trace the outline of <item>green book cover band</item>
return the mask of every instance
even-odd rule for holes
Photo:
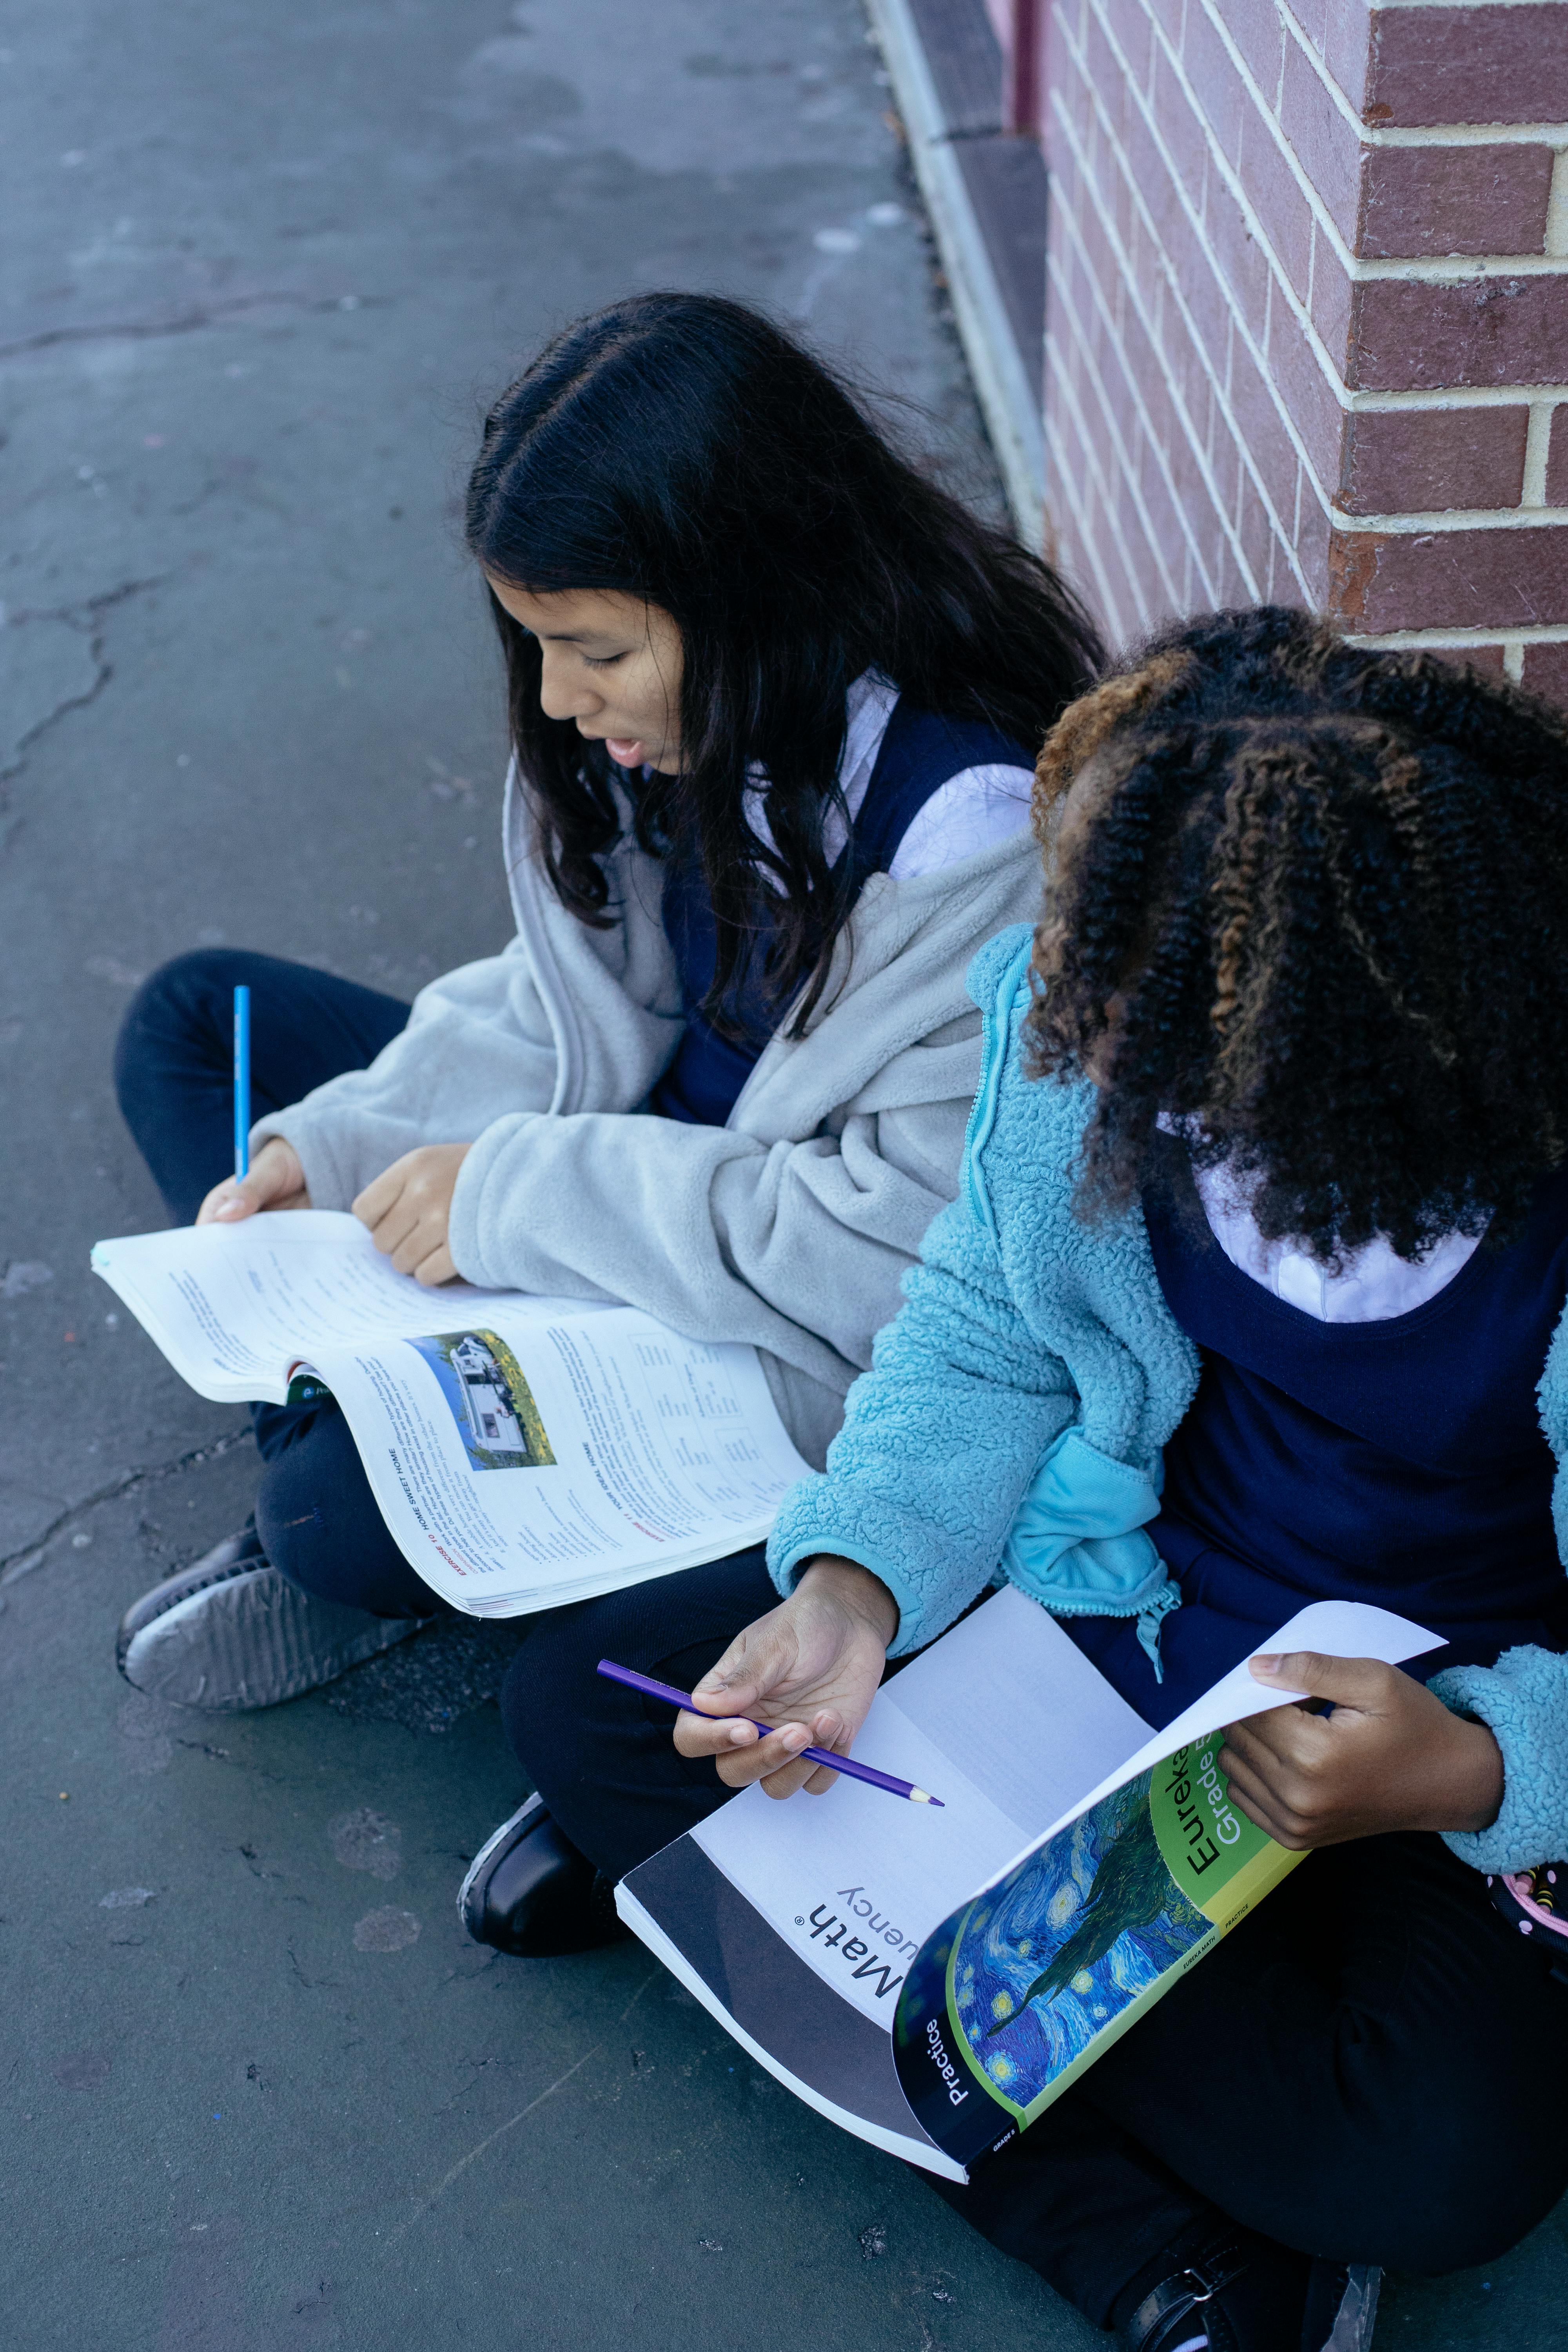
[[[924,2129],[943,2151],[966,2165],[1026,2128],[1304,1857],[1276,1844],[1233,1804],[1217,1759],[1224,1733],[1189,1744],[1104,1798],[947,1921],[923,1945],[901,1991],[894,2026],[894,2054],[904,2095]]]

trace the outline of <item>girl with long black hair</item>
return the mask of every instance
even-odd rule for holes
[[[518,933],[508,950],[434,982],[413,1005],[256,953],[207,950],[154,973],[130,1010],[117,1056],[121,1104],[175,1219],[229,1220],[298,1205],[354,1209],[398,1268],[433,1285],[458,1273],[484,1286],[621,1299],[702,1339],[754,1343],[796,1445],[819,1462],[931,1214],[952,1197],[981,1047],[963,971],[979,940],[1035,911],[1039,877],[1027,828],[1030,772],[1038,742],[1096,666],[1093,631],[1048,566],[963,509],[898,455],[826,368],[753,310],[710,296],[660,293],[626,299],[563,332],[493,406],[468,488],[467,528],[505,655],[512,746],[504,841]],[[342,1417],[331,1403],[255,1410],[263,1471],[253,1523],[135,1604],[121,1629],[121,1666],[136,1685],[202,1706],[262,1706],[311,1685],[413,1629],[437,1604],[385,1531]],[[476,1931],[528,1948],[528,1904],[499,1864],[556,1889],[549,1937],[584,1937],[593,1874],[534,1808],[490,1852],[469,1907]],[[230,992],[252,986],[257,1120],[250,1175],[226,1179]]]

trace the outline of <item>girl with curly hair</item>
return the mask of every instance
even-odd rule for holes
[[[561,1618],[524,1656],[561,1694],[524,1751],[579,1845],[616,1874],[753,1779],[780,1797],[832,1781],[797,1759],[805,1742],[847,1748],[885,1666],[932,1640],[1003,1573],[1054,1613],[1126,1699],[1159,1726],[1247,1657],[1259,1684],[1310,1696],[1229,1728],[1222,1760],[1237,1801],[1273,1837],[1318,1853],[971,2185],[941,2193],[1135,2352],[1348,2352],[1369,2342],[1379,2265],[1434,2273],[1493,2258],[1547,2214],[1568,2183],[1568,2146],[1549,2095],[1568,2059],[1568,1995],[1545,1870],[1568,1846],[1568,725],[1519,691],[1424,657],[1358,650],[1306,615],[1268,609],[1176,628],[1069,709],[1048,738],[1037,772],[1036,824],[1054,873],[1044,921],[994,938],[970,971],[987,1043],[958,1200],[936,1218],[820,1475],[793,1491],[769,1545],[778,1606],[726,1636],[710,1611],[638,1647],[624,1601]],[[649,1668],[710,1666],[662,1763],[652,1727],[601,1731],[598,1752],[555,1753],[600,1651]],[[1403,1672],[1370,1661],[1252,1654],[1305,1602],[1332,1597],[1380,1603],[1427,1624],[1446,1645]],[[1502,1916],[1500,1874],[1539,1872],[1533,1901]]]

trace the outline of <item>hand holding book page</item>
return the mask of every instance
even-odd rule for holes
[[[1294,1700],[1299,1693],[1264,1690],[1241,1664],[1163,1732],[1152,1733],[1043,1609],[1010,1587],[975,1611],[878,1691],[858,1742],[883,1768],[943,1793],[945,1811],[895,1806],[844,1780],[824,1801],[775,1803],[752,1787],[635,1871],[616,1889],[620,1915],[756,2058],[806,2102],[860,2137],[949,2178],[1028,2123],[1302,1857],[1275,1844],[1231,1806],[1215,1759],[1224,1726]],[[1422,1628],[1363,1604],[1319,1602],[1300,1612],[1266,1646],[1398,1662],[1438,1645]]]
[[[689,1341],[639,1310],[448,1284],[435,1292],[394,1269],[353,1215],[305,1210],[99,1243],[91,1262],[198,1393],[218,1401],[288,1401],[295,1381],[323,1386],[342,1408],[390,1532],[424,1580],[457,1608],[473,1614],[514,1615],[684,1569],[763,1539],[790,1484],[807,1471],[779,1420],[753,1348]]]

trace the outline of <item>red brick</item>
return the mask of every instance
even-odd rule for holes
[[[1330,550],[1331,534],[1322,524],[1316,504],[1313,500],[1310,524],[1305,521],[1295,548],[1296,559],[1306,583],[1306,601],[1313,610],[1329,609],[1331,592]],[[1306,512],[1306,492],[1303,496],[1304,517]]]
[[[1229,407],[1286,531],[1292,527],[1298,455],[1268,386],[1246,350],[1237,350],[1233,355]]]
[[[1252,593],[1254,601],[1262,601],[1267,597],[1273,542],[1275,535],[1268,513],[1254,485],[1244,472],[1239,503],[1238,531],[1241,551],[1253,576]]]
[[[1568,275],[1510,278],[1499,274],[1447,286],[1393,279],[1364,282],[1357,288],[1349,383],[1355,388],[1388,390],[1568,382]],[[1533,13],[1522,7],[1507,11],[1510,16]]]
[[[1325,29],[1324,56],[1329,70],[1357,112],[1363,107],[1371,62],[1372,18],[1367,0],[1332,0]]]
[[[1127,76],[1135,90],[1148,90],[1154,46],[1152,26],[1143,0],[1090,0],[1090,18],[1100,16],[1125,58]]]
[[[1530,690],[1557,703],[1568,705],[1568,643],[1531,644],[1525,649],[1521,683]]]
[[[1199,103],[1226,158],[1234,162],[1238,152],[1243,114],[1251,110],[1252,101],[1210,16],[1198,0],[1193,0],[1188,11],[1182,55],[1184,67]]]
[[[1546,145],[1500,145],[1370,149],[1366,154],[1358,251],[1369,257],[1466,255],[1524,255],[1542,251],[1553,155]]]
[[[1075,118],[1080,125],[1080,136],[1094,118],[1093,96],[1098,98],[1119,138],[1126,141],[1135,116],[1131,82],[1121,72],[1100,16],[1091,13],[1087,21],[1084,46],[1084,79],[1075,68],[1071,88],[1079,92],[1075,104]]]
[[[1484,627],[1503,633],[1524,625],[1568,623],[1568,531],[1545,525],[1529,529],[1466,530],[1428,534],[1333,533],[1330,552],[1332,613],[1368,635],[1412,627]]]
[[[1150,13],[1172,47],[1179,53],[1182,46],[1185,19],[1188,13],[1188,0],[1148,0]]]
[[[1536,5],[1379,9],[1374,16],[1369,76],[1362,109],[1365,121],[1379,126],[1568,121],[1568,10],[1556,0],[1536,0]]]
[[[1500,645],[1479,645],[1461,647],[1436,647],[1432,649],[1438,656],[1458,667],[1472,670],[1490,678],[1505,677],[1506,648]]]
[[[1214,0],[1215,7],[1260,88],[1266,103],[1273,104],[1277,89],[1286,37],[1275,0]],[[1203,0],[1191,0],[1194,6],[1203,5]]]
[[[1369,514],[1435,511],[1450,509],[1491,509],[1517,505],[1521,493],[1528,407],[1510,406],[1352,413],[1347,422],[1338,503],[1348,511]]]
[[[1255,113],[1243,123],[1241,176],[1245,192],[1278,258],[1279,264],[1298,295],[1304,299],[1308,290],[1313,219],[1309,204],[1267,121]]]
[[[1216,267],[1251,334],[1261,343],[1266,332],[1272,271],[1265,249],[1254,235],[1232,195],[1216,176],[1211,178],[1205,226]]]
[[[1289,0],[1291,13],[1299,25],[1321,54],[1324,51],[1330,12],[1330,0]]]
[[[1362,141],[1334,103],[1319,75],[1294,40],[1287,43],[1279,113],[1280,126],[1349,247],[1354,244],[1360,206]]]
[[[1196,212],[1201,213],[1211,162],[1209,138],[1203,115],[1194,110],[1169,58],[1163,52],[1156,62],[1152,104],[1154,118],[1174,169]]]
[[[1277,303],[1272,315],[1267,357],[1269,369],[1282,394],[1319,480],[1331,485],[1339,477],[1344,410],[1308,337],[1284,306]]]
[[[1354,310],[1354,287],[1334,245],[1320,223],[1314,225],[1310,317],[1342,381],[1348,373],[1351,334]]]
[[[1568,404],[1559,404],[1553,409],[1548,458],[1546,489],[1547,503],[1553,507],[1568,506]]]

